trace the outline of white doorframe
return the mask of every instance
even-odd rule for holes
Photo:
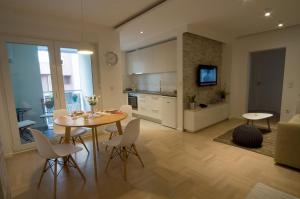
[[[32,148],[36,145],[32,143],[21,144],[20,136],[19,133],[19,129],[17,125],[17,120],[15,103],[12,85],[9,68],[9,62],[6,47],[6,43],[26,44],[30,45],[34,45],[47,46],[48,48],[50,65],[52,85],[54,93],[56,93],[58,87],[56,79],[57,75],[56,75],[54,62],[53,55],[53,51],[54,47],[53,42],[46,40],[35,39],[10,36],[11,37],[1,37],[0,42],[1,48],[3,48],[2,52],[0,56],[3,61],[3,63],[0,68],[0,71],[2,75],[3,81],[3,86],[1,85],[6,97],[7,106],[8,120],[11,132],[13,145],[12,148],[15,151],[20,151]],[[59,100],[58,95],[54,95],[55,108],[59,106]]]
[[[54,42],[55,56],[55,63],[57,63],[57,74],[59,74],[58,82],[59,88],[59,92],[62,97],[61,98],[61,107],[59,108],[64,108],[66,107],[65,103],[64,94],[64,85],[63,78],[62,65],[61,61],[60,48],[69,48],[78,49],[80,48],[80,44],[79,43],[65,42]],[[96,96],[100,95],[99,83],[98,70],[96,55],[96,49],[93,45],[89,45],[89,48],[93,50],[94,53],[91,56],[92,73],[93,91]],[[99,108],[101,107],[96,107]]]
[[[63,78],[62,74],[60,56],[60,47],[71,48],[79,48],[79,44],[70,42],[57,42],[53,40],[34,39],[25,37],[0,35],[0,80],[0,92],[5,96],[5,100],[7,104],[6,110],[4,111],[8,113],[7,121],[9,125],[10,129],[9,133],[12,139],[12,146],[13,152],[17,152],[35,148],[35,142],[30,143],[22,144],[21,143],[17,121],[16,110],[13,91],[9,68],[9,62],[6,47],[6,43],[30,44],[34,45],[47,46],[48,48],[50,65],[52,85],[54,95],[55,109],[61,108],[65,107],[64,94]],[[92,61],[93,87],[94,92],[96,95],[100,95],[100,90],[98,72],[97,52],[95,46],[90,47],[94,49],[94,53],[91,57]]]

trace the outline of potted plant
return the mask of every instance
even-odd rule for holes
[[[93,114],[95,110],[94,109],[94,108],[96,105],[98,101],[99,98],[100,100],[100,96],[93,95],[91,96],[86,96],[86,99],[90,106],[91,106],[91,110],[92,114]]]
[[[52,95],[50,98],[46,98],[44,103],[47,109],[52,109],[54,106],[54,99]]]
[[[73,102],[75,102],[76,103],[78,99],[78,95],[77,94],[73,94],[72,97]]]
[[[190,109],[195,109],[196,105],[196,95],[191,95],[193,96],[187,96],[188,98],[189,105]]]
[[[217,90],[216,94],[218,98],[222,101],[223,101],[227,98],[226,97],[229,93],[225,91],[227,90],[224,89],[221,89]]]

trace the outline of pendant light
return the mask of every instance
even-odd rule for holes
[[[89,55],[93,54],[93,52],[89,46],[85,41],[84,43],[84,33],[85,29],[84,12],[84,8],[83,1],[85,0],[81,0],[81,40],[80,47],[78,51],[78,54],[82,54]]]

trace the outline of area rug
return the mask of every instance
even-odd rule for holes
[[[273,157],[274,155],[275,145],[276,139],[277,129],[273,129],[271,130],[273,131],[269,132],[265,129],[259,129],[262,131],[263,135],[263,139],[262,146],[259,148],[249,148],[240,146],[234,143],[233,144],[232,138],[233,130],[235,129],[232,129],[230,130],[224,134],[218,137],[214,138],[214,141],[220,142],[226,144],[234,146],[248,150],[265,155]]]
[[[268,186],[262,183],[257,183],[252,189],[246,198],[247,199],[300,199],[296,197]]]

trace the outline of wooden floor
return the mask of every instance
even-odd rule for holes
[[[241,120],[230,120],[218,124],[195,134],[179,132],[151,122],[141,121],[142,131],[137,146],[145,164],[143,169],[135,157],[129,158],[128,173],[128,182],[123,181],[120,161],[116,159],[112,163],[107,173],[103,172],[108,155],[102,145],[98,157],[99,170],[98,175],[99,181],[95,183],[93,170],[92,155],[83,150],[74,156],[88,179],[84,184],[79,174],[73,169],[62,172],[58,178],[58,198],[71,198],[92,199],[96,198],[111,199],[164,199],[168,198],[177,199],[194,199],[198,198],[213,199],[227,198],[234,199],[244,198],[255,184],[260,182],[293,195],[300,197],[300,172],[275,165],[272,158],[239,148],[212,141],[212,139],[224,133],[228,130],[240,124]],[[39,198],[43,199],[52,198],[52,173],[47,173],[44,177],[40,190],[35,187],[44,161],[33,151],[14,156],[8,160],[8,167],[11,186],[15,194],[23,192],[15,197],[19,199],[32,199]],[[88,147],[91,148],[91,140],[87,139]],[[106,135],[101,135],[102,139],[106,139]]]

